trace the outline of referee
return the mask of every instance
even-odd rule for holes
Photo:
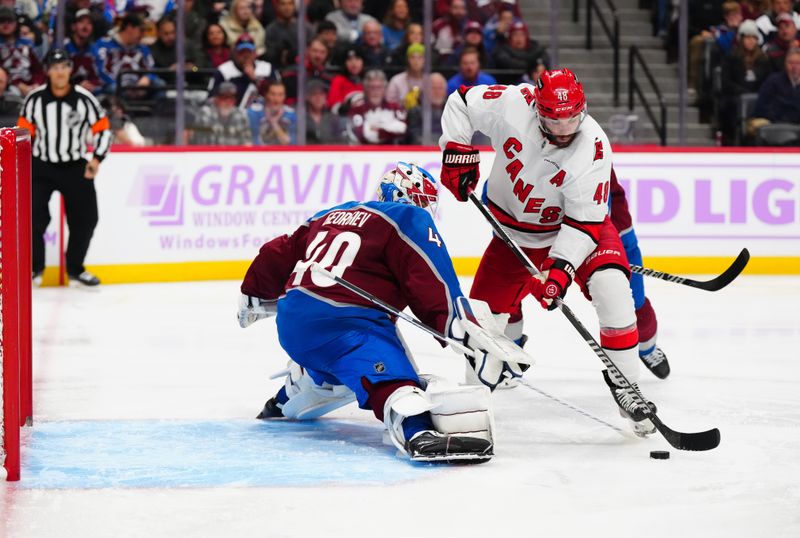
[[[55,48],[48,52],[44,61],[48,83],[33,90],[24,101],[18,125],[29,130],[32,137],[32,265],[34,285],[40,285],[45,265],[44,234],[51,218],[48,205],[53,191],[60,191],[65,203],[66,218],[70,233],[66,254],[67,273],[72,284],[92,287],[100,284],[100,280],[85,269],[83,264],[98,218],[98,209],[94,180],[101,162],[108,152],[112,136],[105,112],[93,95],[82,87],[71,84],[72,60],[65,50]],[[93,139],[94,151],[91,160],[87,160],[87,140],[90,134]]]

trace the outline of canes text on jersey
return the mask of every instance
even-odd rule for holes
[[[532,196],[533,185],[525,182],[518,176],[524,165],[516,157],[522,150],[522,143],[514,137],[510,137],[504,143],[503,150],[506,157],[512,161],[505,168],[513,185],[513,192],[521,202],[525,204],[524,213],[540,214],[539,223],[552,223],[559,219],[561,209],[557,206],[549,206],[542,208],[545,198]],[[560,187],[566,175],[564,170],[560,170],[550,181],[554,186]]]

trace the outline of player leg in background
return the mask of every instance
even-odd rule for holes
[[[32,166],[32,270],[33,285],[41,286],[42,278],[45,267],[45,244],[44,235],[51,218],[49,207],[49,202],[55,189],[50,173],[50,165],[34,158]]]
[[[100,284],[99,278],[85,270],[84,262],[95,228],[98,222],[98,212],[96,192],[93,180],[84,179],[84,172],[86,164],[84,159],[68,165],[61,165],[61,176],[58,186],[64,197],[67,223],[70,233],[66,254],[67,273],[71,281],[77,284],[91,287]]]
[[[657,321],[655,313],[649,300],[645,297],[643,275],[632,274],[630,278],[630,284],[633,294],[637,318],[637,325],[639,333],[639,357],[653,374],[662,379],[666,378],[671,371],[664,352],[656,346],[657,328]],[[624,189],[619,183],[615,172],[612,167],[609,206],[610,216],[612,223],[619,233],[629,263],[642,266],[642,256],[634,229]]]
[[[575,279],[596,310],[600,328],[600,345],[624,376],[638,389],[639,371],[638,348],[639,338],[633,298],[628,279],[629,273],[628,261],[624,254],[620,238],[615,228],[607,217],[601,231],[597,247],[577,270]],[[622,416],[631,420],[634,431],[637,435],[646,436],[656,431],[653,425],[634,405],[631,388],[620,387],[621,380],[613,378],[604,370],[604,378],[619,408]]]
[[[278,329],[281,345],[297,364],[305,368],[314,386],[343,385],[353,391],[360,408],[371,409],[377,418],[386,424],[393,443],[414,460],[433,461],[465,460],[486,461],[492,456],[492,444],[490,440],[464,435],[444,434],[436,429],[429,411],[434,407],[422,388],[419,378],[397,334],[395,326],[386,314],[369,308],[336,308],[296,291],[290,293],[278,302]],[[287,401],[281,406],[285,417],[297,418],[286,412],[293,404],[294,396],[286,391]],[[312,347],[309,346],[309,334],[313,334]]]
[[[529,338],[523,332],[522,299],[527,296],[530,273],[516,258],[510,249],[498,237],[493,237],[482,257],[470,291],[470,298],[486,301],[494,314],[506,313],[511,315],[504,333],[522,348]],[[540,265],[546,255],[546,250],[524,249],[534,263]],[[466,367],[467,382],[479,384],[472,368]],[[511,379],[500,384],[497,388],[512,388],[517,384]],[[522,371],[526,371],[529,365],[521,365]]]
[[[638,274],[632,274],[630,280],[630,286],[633,294],[639,334],[639,357],[645,365],[657,378],[664,379],[670,374],[670,367],[666,355],[657,345],[657,320],[655,312],[649,300],[645,294],[643,276]],[[629,263],[642,266],[642,257],[635,231],[631,228],[620,235]]]

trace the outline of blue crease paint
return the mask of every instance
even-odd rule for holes
[[[377,423],[373,426],[337,420],[305,422],[239,420],[225,421],[116,420],[112,421],[39,422],[30,431],[23,450],[23,478],[19,487],[34,489],[133,488],[155,488],[315,486],[330,484],[382,485],[420,478],[438,472],[439,466],[413,464],[396,456],[395,448],[381,444],[382,429]]]

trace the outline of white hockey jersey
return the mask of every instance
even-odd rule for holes
[[[587,114],[576,137],[568,147],[560,148],[550,143],[541,133],[535,110],[533,85],[524,84],[519,86],[482,85],[454,92],[449,97],[442,118],[441,149],[450,141],[469,145],[474,131],[480,131],[489,137],[497,154],[487,184],[488,207],[515,240],[523,247],[540,248],[551,246],[550,257],[568,260],[576,269],[596,247],[601,226],[608,213],[612,151],[607,137],[597,122]]]

